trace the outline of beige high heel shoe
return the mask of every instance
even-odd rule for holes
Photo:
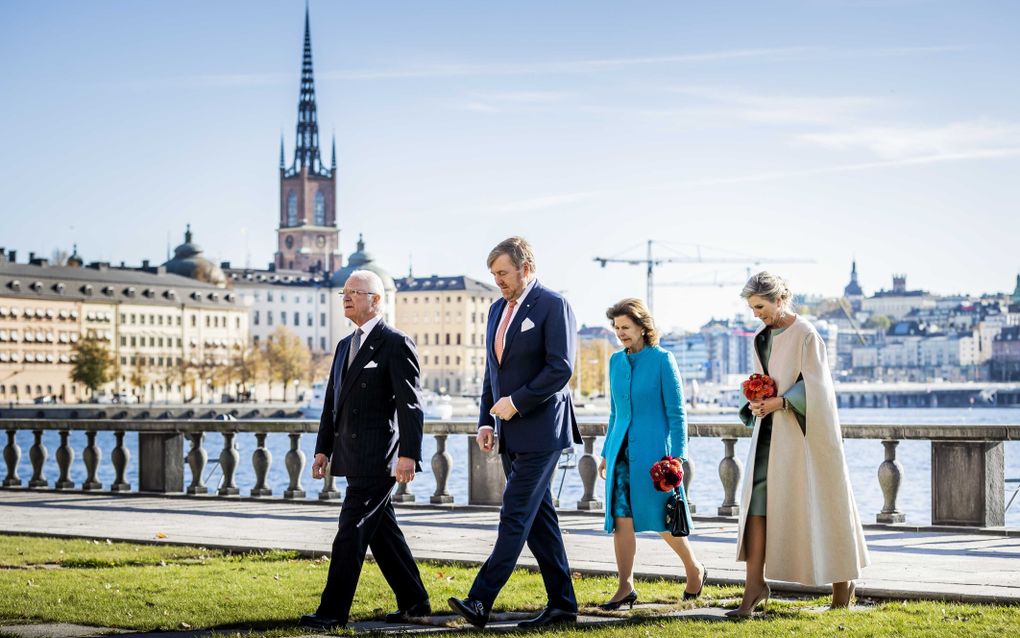
[[[767,603],[771,594],[770,586],[766,583],[746,612],[739,608],[726,612],[725,616],[730,618],[741,619],[751,618],[756,608],[761,603],[762,609],[763,616],[767,611]]]
[[[846,604],[838,604],[838,606],[834,600],[830,606],[829,610],[847,609],[853,606],[856,600],[856,585],[855,581],[850,581],[848,595]]]

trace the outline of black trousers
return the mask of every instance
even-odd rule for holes
[[[369,548],[385,579],[396,596],[397,608],[403,610],[429,599],[407,543],[398,526],[390,496],[396,479],[383,477],[360,478],[348,477],[348,490],[343,502],[339,518],[339,529],[332,546],[332,554],[325,586],[317,615],[347,622],[366,553]]]

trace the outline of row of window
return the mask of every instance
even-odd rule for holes
[[[322,226],[326,225],[325,197],[321,191],[316,191],[314,198],[314,215],[313,219],[315,225]],[[297,194],[294,190],[289,190],[287,200],[287,226],[298,226]]]
[[[18,342],[23,340],[24,342],[55,343],[76,343],[79,339],[79,334],[63,332],[58,333],[38,331],[25,330],[23,334],[18,330],[9,330],[0,329],[0,342]]]
[[[20,394],[20,386],[13,384],[8,385],[4,384],[0,384],[0,396],[5,396],[10,395],[16,397]],[[42,396],[44,394],[42,385],[34,385],[34,395]],[[30,383],[23,386],[25,395],[33,395],[33,387]],[[54,395],[54,386],[48,384],[45,388],[45,395]],[[75,385],[70,385],[70,393],[73,397],[76,393],[77,389]],[[61,394],[63,395],[67,390],[67,386],[61,386]]]
[[[319,349],[323,351],[327,350],[327,341],[326,337],[320,337],[319,344]],[[314,350],[314,342],[312,337],[306,337],[306,343],[309,350]],[[260,339],[258,335],[254,335],[253,338],[253,345],[257,347],[260,343]],[[267,341],[272,342],[272,336],[269,336]]]
[[[274,302],[275,297],[274,291],[270,290],[266,292],[266,302]],[[279,291],[279,302],[287,302],[288,298],[286,291]],[[292,303],[297,304],[301,303],[301,293],[294,293]],[[260,291],[255,291],[253,297],[255,302],[261,302],[262,295]],[[314,295],[310,293],[306,295],[306,300],[308,304],[314,304]],[[326,304],[326,293],[319,292],[320,299],[319,300],[320,304]]]
[[[428,324],[433,318],[436,323],[441,322],[442,318],[441,312],[437,310],[433,313],[427,312],[417,313],[412,313],[408,315],[408,320],[414,322],[421,321]],[[478,325],[483,325],[486,323],[487,313],[483,312],[472,312],[470,316],[470,323]],[[450,321],[453,319],[451,311],[446,311],[445,316],[445,321]],[[455,318],[459,320],[464,316],[462,312],[458,311]],[[405,316],[401,314],[402,319]]]
[[[301,327],[301,313],[295,311],[293,314],[293,326],[297,327]],[[288,325],[287,321],[288,315],[286,311],[279,311],[279,318],[280,324],[285,326]],[[306,314],[306,326],[311,328],[314,324],[314,315],[311,311]],[[261,319],[261,311],[255,310],[253,313],[253,325],[260,325]],[[274,325],[274,312],[270,311],[265,311],[268,326]],[[324,328],[327,324],[327,318],[326,313],[320,313],[320,326]]]
[[[157,357],[153,356],[130,356],[132,357],[120,356],[120,362],[122,366],[130,365],[135,366],[166,367],[181,366],[183,361],[181,357],[161,356]]]
[[[175,316],[157,315],[151,314],[147,315],[132,313],[121,313],[120,318],[121,324],[142,325],[165,325],[170,326],[174,325],[174,319],[176,319],[176,325],[181,326],[181,318],[179,315]]]
[[[430,299],[434,299],[434,303],[442,303],[442,297],[437,295],[434,298],[430,297],[413,297],[413,303],[417,304],[421,298],[423,303],[426,304],[430,303]],[[477,303],[480,301],[486,303],[490,303],[491,299],[471,297],[471,303]],[[406,304],[409,303],[409,296],[403,296],[402,303]],[[460,296],[456,296],[456,303],[462,303],[464,297]],[[447,296],[445,300],[448,303],[452,303],[453,296]]]
[[[451,333],[445,333],[445,340],[441,340],[441,333],[434,333],[430,344],[430,333],[425,333],[421,334],[421,340],[419,340],[419,333],[414,333],[414,342],[419,345],[464,345],[462,342],[462,333],[455,333],[455,339]],[[484,346],[484,335],[472,332],[469,345],[474,346]]]
[[[9,318],[16,319],[22,316],[31,319],[53,320],[57,319],[66,320],[77,320],[79,315],[78,311],[74,310],[64,309],[59,310],[53,309],[8,307],[0,307],[0,318]]]
[[[73,360],[73,356],[66,353],[57,355],[52,353],[16,352],[12,352],[0,351],[0,363],[5,363],[9,362],[16,363],[47,363],[51,364],[60,363],[69,363]]]

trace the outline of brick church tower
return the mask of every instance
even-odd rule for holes
[[[335,136],[333,141],[331,166],[326,168],[320,157],[319,138],[312,60],[309,14],[306,4],[303,57],[294,158],[289,169],[285,164],[283,139],[280,148],[280,211],[278,232],[278,249],[274,260],[276,268],[309,272],[335,271],[341,267],[336,209],[336,155]]]

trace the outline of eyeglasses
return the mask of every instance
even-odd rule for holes
[[[346,296],[355,297],[359,295],[374,295],[378,296],[376,293],[369,291],[350,289],[342,289],[337,292],[341,297]]]

